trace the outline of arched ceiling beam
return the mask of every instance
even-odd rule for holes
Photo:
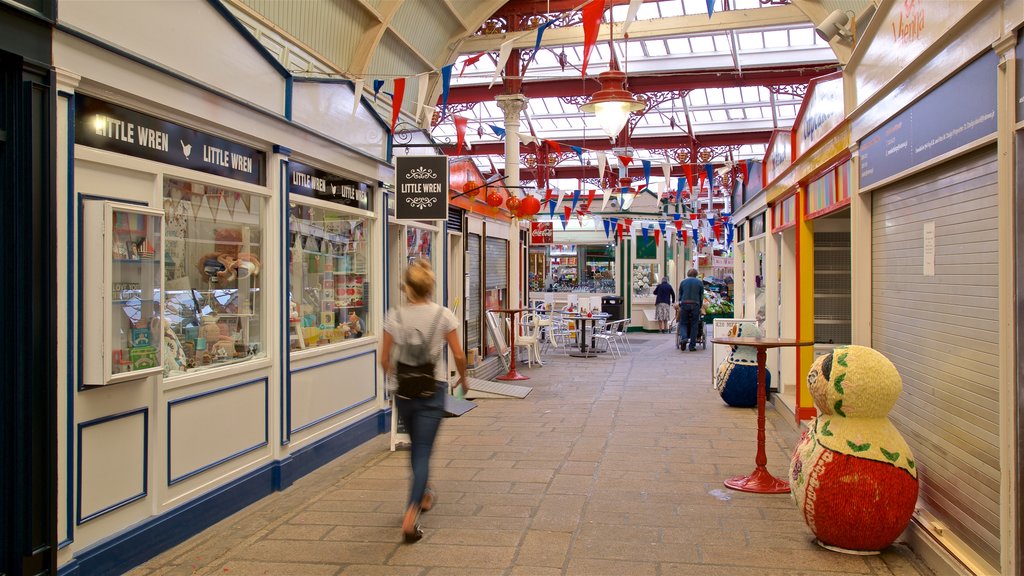
[[[736,133],[727,133],[699,135],[695,145],[703,147],[735,146],[753,144],[767,144],[772,134],[771,130]],[[637,138],[631,138],[629,144],[634,149],[678,148],[691,146],[691,139],[685,135],[657,136]],[[583,139],[559,139],[558,143],[564,147],[577,146],[591,150],[612,150],[612,144],[608,138]],[[505,155],[504,141],[493,143],[474,143],[472,149],[467,152],[463,150],[463,155]],[[452,155],[456,153],[455,145],[439,144],[447,154]],[[532,151],[531,146],[521,146],[522,151]]]
[[[696,73],[677,73],[642,76],[629,76],[628,89],[634,93],[640,93],[671,90],[686,90],[704,88],[716,88],[805,84],[812,78],[836,71],[836,64],[792,68],[748,69],[741,73],[731,70]],[[523,93],[530,98],[588,96],[601,87],[596,78],[523,82]],[[448,104],[493,101],[503,91],[499,84],[489,88],[485,85],[453,86],[449,93]]]
[[[629,27],[629,36],[631,40],[654,38],[678,37],[685,34],[708,34],[755,28],[775,28],[806,24],[809,18],[804,12],[792,5],[776,7],[722,11],[710,19],[705,15],[692,15],[635,21]],[[482,36],[472,36],[463,40],[457,48],[457,53],[468,54],[499,50],[502,43],[509,39],[507,34],[493,34]],[[548,29],[541,42],[542,47],[583,44],[583,26],[578,26]],[[526,34],[518,33],[519,37],[513,43],[513,48],[533,49],[537,34]],[[608,24],[602,24],[597,38],[606,40],[609,35]],[[616,39],[621,38],[621,23],[616,23]]]
[[[370,5],[364,0],[359,0],[361,5],[377,17],[378,22],[365,30],[352,58],[350,68],[351,73],[357,77],[363,77],[367,72],[373,56],[390,24],[402,4],[401,0],[382,0],[376,7]]]

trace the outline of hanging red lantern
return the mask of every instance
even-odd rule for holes
[[[506,201],[506,206],[510,212],[515,216],[520,216],[519,211],[521,202],[519,198],[514,196],[510,195]]]
[[[497,191],[493,191],[488,193],[486,197],[486,202],[489,206],[497,208],[502,204],[503,200],[501,195]]]
[[[483,183],[470,177],[470,179],[466,181],[465,190],[463,193],[468,198],[472,199],[479,195],[479,194],[485,187]]]
[[[526,216],[531,216],[536,215],[539,211],[541,206],[539,200],[534,196],[528,195],[521,201],[520,208],[521,212]]]

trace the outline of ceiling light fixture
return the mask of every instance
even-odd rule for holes
[[[603,132],[613,141],[622,131],[631,113],[642,110],[646,107],[645,103],[635,99],[632,93],[624,89],[625,74],[619,69],[611,33],[615,23],[609,21],[609,45],[610,53],[609,70],[599,74],[598,79],[601,84],[601,89],[594,93],[589,102],[580,106],[581,111],[588,114],[594,114]]]

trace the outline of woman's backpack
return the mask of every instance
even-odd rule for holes
[[[435,378],[435,363],[432,352],[431,346],[443,309],[439,309],[431,324],[430,333],[425,336],[419,329],[404,325],[398,312],[396,316],[401,332],[398,360],[396,366],[397,395],[408,398],[427,398],[433,396],[437,389],[437,382]]]

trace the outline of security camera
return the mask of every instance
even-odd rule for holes
[[[818,25],[815,30],[819,37],[828,42],[838,35],[842,40],[852,40],[853,34],[848,26],[851,18],[854,14],[852,11],[845,11],[838,9],[835,10]]]

